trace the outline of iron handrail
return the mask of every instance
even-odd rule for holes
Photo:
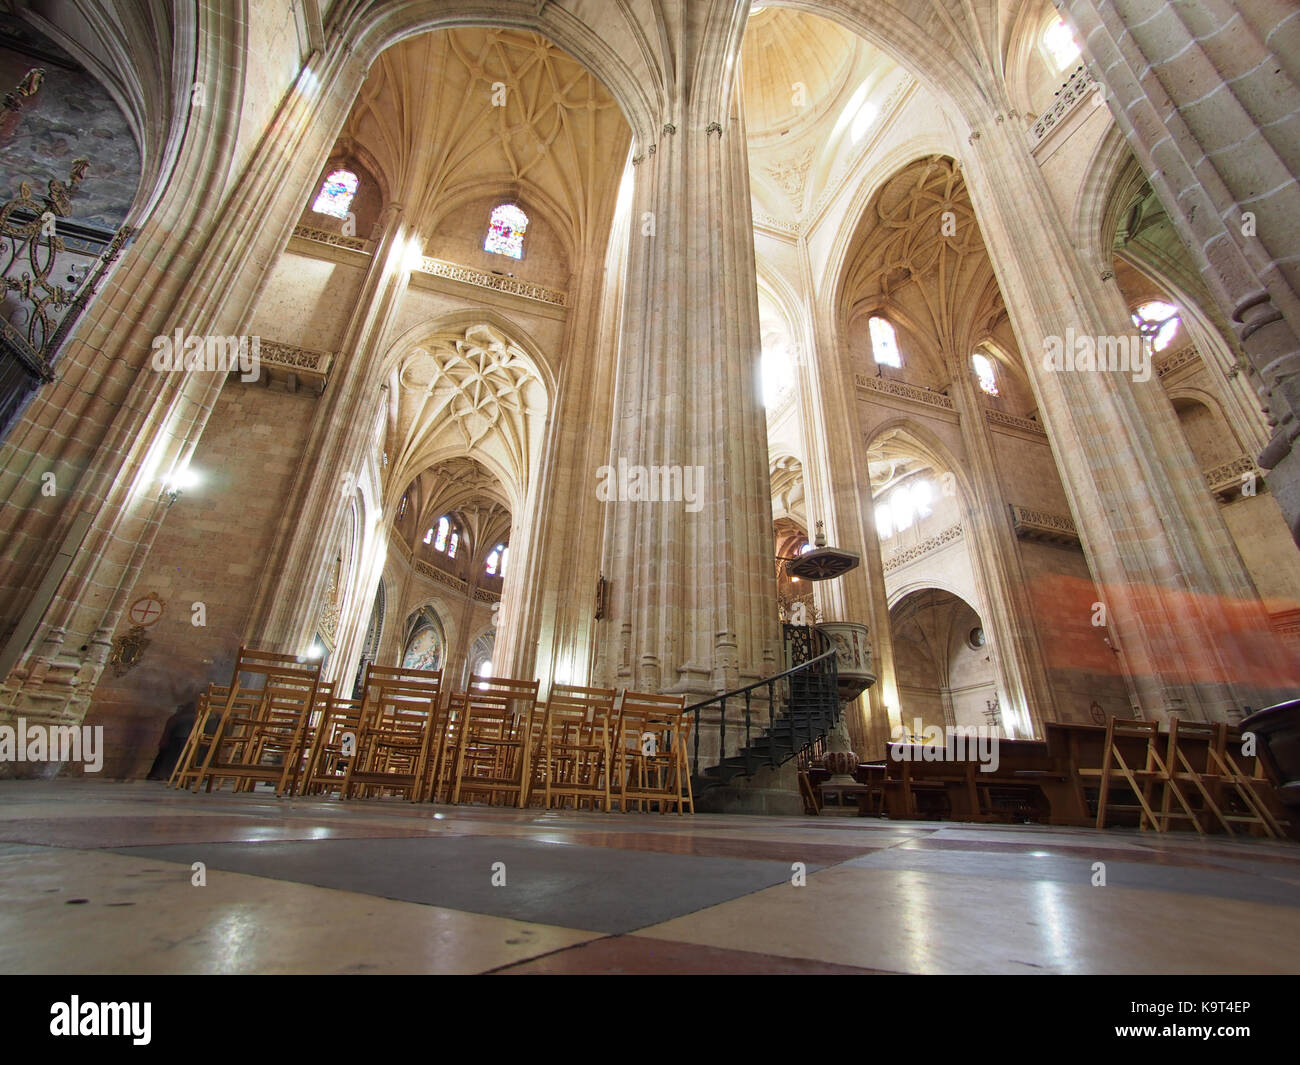
[[[683,713],[687,713],[723,699],[743,694],[758,687],[781,680],[793,674],[804,670],[830,657],[836,653],[836,649],[833,647],[818,656],[796,665],[780,673],[761,679],[746,686],[713,696],[709,698],[685,707]]]
[[[758,688],[767,687],[768,733],[774,737],[776,726],[776,685],[791,678],[800,673],[829,678],[833,689],[836,683],[836,649],[832,646],[818,655],[781,672],[729,691],[718,694],[685,707],[681,716],[694,712],[694,745],[691,774],[699,778],[701,711],[704,707],[716,704],[720,707],[718,726],[718,756],[720,761],[726,758],[727,699],[744,696],[744,743],[739,746],[745,752],[746,774],[752,774],[758,763],[748,752],[753,747],[751,693]],[[815,743],[812,720],[807,721],[807,739],[801,746],[797,732],[798,719],[791,717],[791,757],[796,757],[800,750]],[[788,759],[778,760],[774,738],[769,745],[768,765],[774,769]],[[832,692],[833,710],[838,708],[838,701]],[[816,668],[829,662],[829,672]],[[786,699],[791,699],[791,692],[787,689]]]

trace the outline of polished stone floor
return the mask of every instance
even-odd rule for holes
[[[157,783],[0,781],[0,972],[9,973],[965,973],[1300,973],[1300,845],[1254,839],[871,819],[629,815],[274,799],[273,794],[180,794]]]

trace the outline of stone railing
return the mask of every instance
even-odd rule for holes
[[[1185,366],[1200,362],[1199,354],[1194,345],[1188,344],[1176,350],[1160,353],[1155,360],[1155,369],[1157,377],[1161,378]]]
[[[961,524],[957,523],[946,528],[939,533],[910,547],[898,550],[883,562],[883,569],[886,573],[916,560],[962,537],[963,531]]]
[[[277,367],[281,367],[309,374],[326,376],[333,360],[333,353],[317,351],[263,339],[259,342],[262,362]]]
[[[1097,82],[1086,66],[1081,63],[1057,92],[1055,103],[1035,123],[1029,133],[1031,146],[1038,146],[1082,100],[1091,96],[1097,86]]]
[[[1244,485],[1251,482],[1244,479],[1245,475],[1253,475],[1255,492],[1262,486],[1263,476],[1250,457],[1243,455],[1235,459],[1202,472],[1207,486],[1211,492],[1224,498],[1235,496]]]
[[[314,227],[303,225],[297,225],[293,231],[293,235],[300,238],[367,253],[370,251],[370,242],[358,237],[345,235]]]
[[[855,375],[856,384],[858,388],[875,391],[885,394],[905,398],[934,407],[949,410],[954,410],[953,401],[943,393],[893,380],[859,373]]]
[[[261,369],[269,381],[274,380],[284,382],[291,391],[295,391],[300,383],[305,382],[312,386],[318,395],[323,392],[334,357],[334,353],[313,350],[260,338],[259,347]]]
[[[567,307],[567,293],[516,278],[482,271],[430,257],[424,257],[419,268],[422,273],[542,302],[561,307]]]
[[[421,559],[413,559],[412,567],[416,573],[456,591],[462,595],[468,595],[470,591],[470,584]],[[492,603],[500,601],[500,594],[486,588],[473,588],[473,599],[478,602]]]
[[[420,559],[414,559],[413,568],[417,574],[426,577],[457,591],[465,595],[468,590],[468,583]]]
[[[995,425],[1003,425],[1046,437],[1046,429],[1039,423],[1031,419],[1014,415],[992,408],[985,408],[986,420]]]
[[[1010,506],[1015,534],[1023,539],[1067,545],[1078,545],[1080,541],[1076,525],[1070,517],[1012,504]]]

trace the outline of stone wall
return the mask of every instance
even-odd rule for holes
[[[152,764],[164,724],[177,705],[191,699],[210,682],[227,684],[267,554],[300,459],[317,401],[308,395],[272,391],[258,384],[229,383],[223,390],[190,467],[202,479],[170,506],[154,547],[130,596],[131,602],[153,593],[166,603],[161,619],[147,628],[149,643],[139,664],[120,678],[107,671],[97,689],[85,723],[105,726],[105,778],[142,777]],[[203,603],[206,625],[193,625],[195,603]],[[128,632],[131,621],[124,619],[115,636]]]

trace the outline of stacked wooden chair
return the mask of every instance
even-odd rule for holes
[[[554,684],[545,705],[544,721],[537,742],[538,753],[533,773],[534,789],[539,791],[547,809],[572,801],[575,810],[585,807],[609,811],[611,796],[611,734],[615,725],[615,690]]]
[[[620,702],[612,762],[612,797],[617,798],[621,811],[646,810],[653,804],[661,814],[673,808],[680,815],[685,808],[695,813],[686,751],[692,722],[685,714],[686,695],[672,696],[625,691]]]
[[[208,688],[199,694],[196,700],[196,716],[189,735],[168,780],[168,786],[174,788],[185,788],[191,786],[207,753],[207,748],[211,738],[211,733],[220,717],[220,710],[214,715],[209,712],[211,701],[216,700],[219,706],[224,704],[230,693],[229,687],[225,685],[209,684]]]
[[[209,792],[217,781],[232,780],[236,789],[250,789],[260,782],[273,785],[278,796],[294,792],[307,746],[311,711],[317,706],[320,662],[300,662],[296,657],[241,647],[224,698],[210,689],[194,725],[188,759],[182,759],[179,780],[192,780],[195,793],[205,785]],[[216,718],[214,730],[207,727]]]
[[[532,780],[530,765],[532,738],[539,682],[492,677],[475,678],[469,690],[452,698],[449,716],[449,729],[442,759],[443,773],[450,773],[451,788],[449,802],[458,803],[466,796],[477,795],[494,804],[501,798],[518,807],[525,805]]]
[[[363,699],[345,699],[331,697],[316,725],[314,740],[305,773],[302,793],[327,795],[333,792],[341,792],[350,761],[355,755],[361,727]]]
[[[446,695],[441,672],[367,665],[360,688],[350,699],[336,696],[333,683],[320,680],[320,663],[240,647],[229,685],[211,684],[196,700],[196,720],[168,783],[175,787],[212,790],[230,782],[238,792],[269,783],[277,794],[343,798],[400,796],[414,802],[470,802],[611,811],[616,801],[621,810],[694,811],[687,754],[691,723],[684,713],[686,698],[555,683],[544,703],[538,700],[539,682],[476,676],[467,691]]]
[[[1284,837],[1283,827],[1271,811],[1265,798],[1257,789],[1268,784],[1263,777],[1245,773],[1229,749],[1228,725],[1221,723],[1207,724],[1182,721],[1175,717],[1170,722],[1166,760],[1169,776],[1161,812],[1162,817],[1175,819],[1187,817],[1200,834],[1216,822],[1227,835],[1236,835],[1233,826],[1255,826],[1271,839]],[[1176,797],[1186,814],[1170,811],[1171,796]]]
[[[1081,766],[1076,769],[1081,782],[1096,781],[1098,786],[1096,828],[1107,828],[1107,822],[1119,814],[1137,815],[1139,828],[1165,832],[1183,822],[1201,835],[1216,828],[1235,836],[1234,826],[1253,826],[1274,839],[1284,835],[1283,826],[1273,814],[1261,790],[1267,790],[1264,778],[1246,772],[1229,750],[1229,730],[1227,724],[1190,722],[1174,716],[1170,719],[1167,734],[1161,735],[1159,723],[1112,718],[1108,722],[1100,767]]]
[[[359,710],[355,746],[351,758],[344,755],[349,733],[335,730],[334,738],[339,745],[336,760],[347,759],[340,789],[340,797],[345,800],[358,795],[404,794],[415,803],[425,796],[428,768],[440,722],[442,672],[377,666],[367,665],[362,687],[362,704]]]
[[[1140,829],[1153,828],[1158,831],[1166,831],[1167,821],[1158,818],[1153,804],[1156,800],[1155,794],[1170,776],[1159,751],[1159,723],[1111,717],[1108,721],[1101,767],[1081,767],[1077,770],[1082,781],[1096,780],[1099,786],[1097,805],[1096,828],[1105,828],[1108,817],[1118,813],[1138,813]],[[1134,796],[1135,803],[1115,801],[1111,791],[1125,788]]]

